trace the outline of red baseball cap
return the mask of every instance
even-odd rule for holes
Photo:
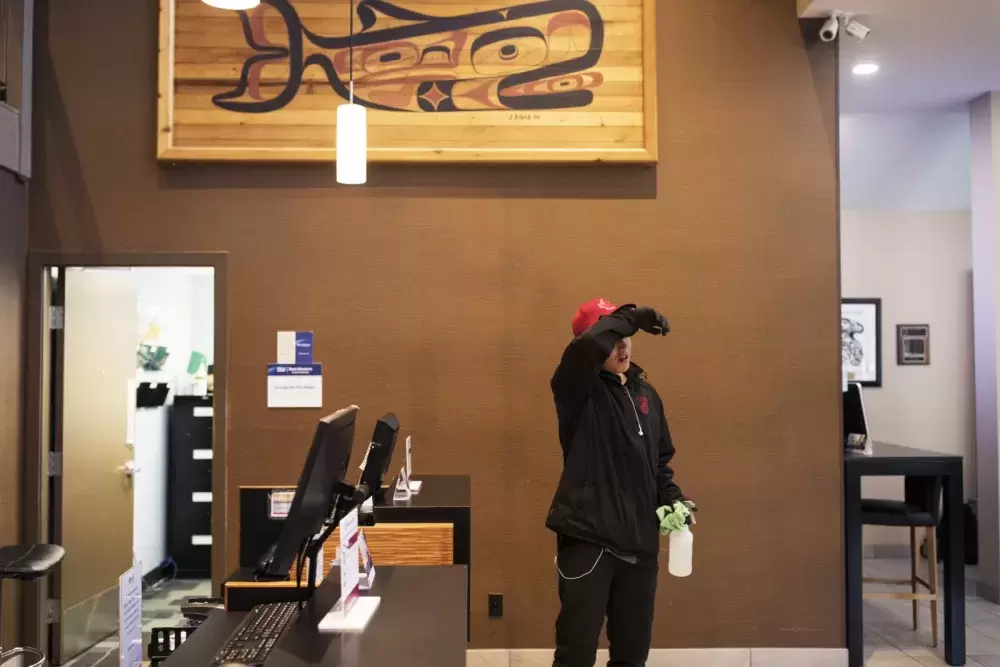
[[[584,303],[579,307],[572,320],[572,328],[574,336],[578,337],[592,327],[601,317],[612,314],[618,310],[618,306],[607,300],[602,298],[597,298]]]

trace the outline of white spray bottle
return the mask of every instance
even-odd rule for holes
[[[686,577],[692,575],[693,565],[693,545],[694,537],[690,527],[696,522],[692,514],[688,519],[688,523],[683,530],[671,532],[669,536],[669,549],[668,570],[671,575],[677,577]]]

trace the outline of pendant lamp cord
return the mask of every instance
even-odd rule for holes
[[[350,104],[354,104],[354,92],[353,69],[354,60],[353,55],[354,20],[355,11],[354,6],[354,0],[351,0],[350,5],[350,22],[349,45],[349,73],[350,78],[349,80]]]

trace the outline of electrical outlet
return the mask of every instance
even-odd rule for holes
[[[490,618],[502,618],[503,614],[503,598],[502,594],[489,594],[488,599],[488,614]]]

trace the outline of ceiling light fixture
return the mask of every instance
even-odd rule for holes
[[[243,10],[243,11],[252,9],[259,5],[260,0],[203,0],[204,3],[215,8],[227,10]]]
[[[336,142],[336,179],[339,184],[356,185],[365,184],[367,179],[367,128],[366,107],[354,103],[353,58],[354,17],[354,0],[351,0],[350,6],[349,61],[349,103],[338,106],[337,111]]]
[[[852,69],[852,73],[857,76],[871,76],[879,72],[879,65],[872,62],[862,62],[854,65]]]

